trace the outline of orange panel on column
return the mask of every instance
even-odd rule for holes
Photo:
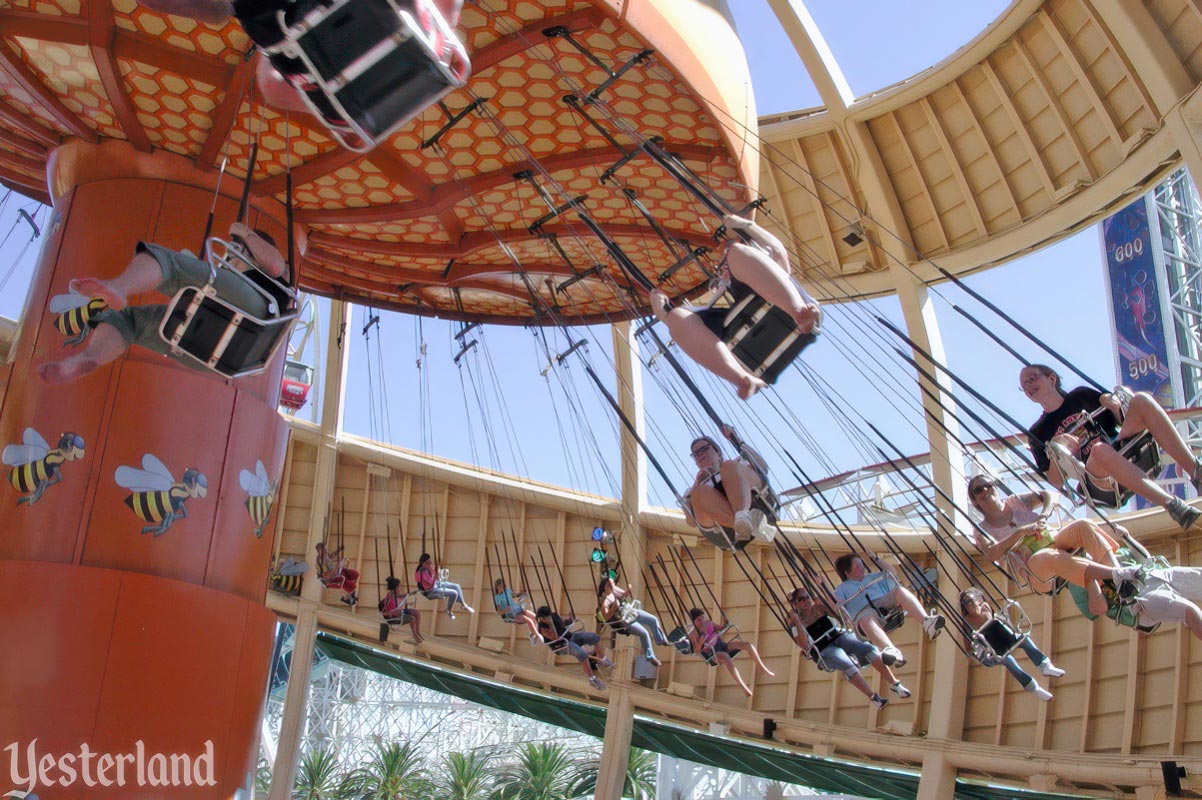
[[[287,429],[275,408],[284,360],[283,347],[261,375],[233,380],[161,353],[168,349],[153,336],[163,315],[160,282],[168,273],[190,282],[194,270],[172,270],[148,256],[132,261],[139,240],[197,252],[212,198],[212,177],[196,172],[188,161],[160,153],[144,158],[127,149],[71,143],[50,167],[59,196],[13,352],[19,360],[0,399],[0,448],[5,466],[0,491],[0,636],[7,654],[0,662],[0,748],[16,741],[23,757],[33,739],[40,754],[78,755],[82,746],[115,756],[136,752],[202,756],[210,740],[214,749],[205,785],[167,786],[86,786],[81,777],[39,793],[47,800],[70,798],[231,798],[255,767],[258,726],[273,640],[274,616],[261,605],[272,548],[272,501],[282,471]],[[213,233],[224,236],[236,212],[236,199],[221,197]],[[9,753],[0,749],[0,796],[10,788]],[[125,300],[132,311],[118,315],[111,309]],[[135,331],[127,351],[124,330]]]

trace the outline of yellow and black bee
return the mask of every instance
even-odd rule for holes
[[[82,458],[85,453],[85,443],[82,437],[72,432],[63,433],[60,437],[56,448],[52,449],[34,428],[26,428],[23,434],[23,444],[8,444],[0,455],[0,461],[13,468],[10,474],[10,483],[16,491],[27,496],[18,499],[18,504],[32,504],[40,499],[46,488],[61,481],[61,464]]]
[[[269,589],[289,596],[299,596],[303,582],[303,576],[307,569],[307,563],[290,557],[284,557],[271,568],[269,575]]]
[[[88,297],[72,289],[66,294],[53,296],[48,305],[49,312],[59,315],[54,324],[63,335],[68,337],[64,343],[68,345],[74,345],[80,343],[96,325],[95,317],[108,308],[107,302],[101,297]]]
[[[245,504],[255,526],[254,534],[257,538],[261,537],[270,518],[273,507],[275,490],[269,479],[262,460],[256,462],[255,473],[245,469],[240,471],[239,478],[240,487],[250,495]]]
[[[175,520],[187,517],[185,502],[190,498],[203,498],[207,493],[207,480],[203,473],[194,468],[187,469],[179,482],[175,481],[171,473],[159,459],[151,454],[144,454],[141,469],[125,466],[118,467],[115,473],[115,479],[118,485],[131,491],[125,502],[141,520],[154,524],[143,527],[141,533],[151,532],[156,537],[166,532]]]

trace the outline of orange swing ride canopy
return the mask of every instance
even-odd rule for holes
[[[56,147],[73,139],[94,144],[115,139],[142,153],[167,152],[214,176],[225,158],[229,175],[244,177],[255,137],[260,148],[250,190],[255,204],[285,202],[285,167],[291,167],[295,220],[303,241],[299,283],[306,290],[379,307],[481,321],[519,323],[533,319],[536,306],[553,307],[569,323],[626,319],[646,301],[570,211],[544,225],[568,255],[569,265],[548,241],[527,228],[549,209],[534,187],[514,174],[529,169],[558,202],[587,194],[586,210],[652,281],[678,259],[622,191],[629,187],[681,249],[711,246],[716,220],[645,155],[636,156],[603,185],[600,175],[624,155],[562,98],[591,91],[610,75],[566,41],[543,33],[559,25],[613,72],[645,48],[656,51],[652,60],[634,66],[607,89],[590,112],[629,152],[641,137],[659,136],[701,179],[736,207],[752,199],[759,165],[751,140],[756,118],[742,49],[727,19],[709,3],[680,0],[468,0],[457,28],[474,64],[470,81],[366,155],[344,150],[313,117],[270,109],[258,103],[254,77],[258,55],[235,20],[217,27],[144,9],[131,0],[12,0],[0,13],[0,182],[48,202],[47,161]],[[665,282],[669,294],[681,294],[704,283],[705,271],[691,262]],[[421,145],[477,97],[487,100],[426,148]],[[604,267],[561,291],[563,281],[600,264]],[[238,191],[228,179],[222,191]]]

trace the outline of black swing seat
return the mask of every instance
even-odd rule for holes
[[[1120,508],[1134,496],[1134,492],[1121,485],[1112,478],[1099,479],[1089,476],[1083,462],[1057,442],[1049,442],[1046,446],[1048,457],[1056,465],[1066,480],[1072,479],[1076,481],[1071,493],[1077,504],[1086,503],[1093,507]],[[1158,477],[1162,468],[1160,449],[1149,432],[1145,431],[1125,441],[1103,437],[1104,441],[1115,447],[1118,453],[1152,479]],[[1103,407],[1080,417],[1066,432],[1076,434],[1085,426],[1095,426],[1097,417],[1107,411]],[[1134,394],[1129,387],[1119,385],[1111,392],[1118,400],[1125,414]]]
[[[172,355],[200,368],[210,370],[230,379],[262,373],[286,339],[297,316],[294,290],[290,286],[266,274],[237,246],[212,237],[207,244],[210,266],[210,279],[204,287],[187,286],[179,290],[169,303],[159,327],[160,336],[169,345]],[[264,300],[268,312],[262,319],[238,308],[219,296],[215,286],[218,270],[224,270]]]
[[[332,3],[319,3],[294,24],[284,27],[282,41],[266,48],[276,66],[303,64],[306,75],[284,74],[297,87],[314,113],[330,122],[330,131],[346,149],[367,153],[382,140],[450,92],[465,85],[470,69],[469,57],[448,22],[428,0],[338,0]],[[331,108],[337,119],[330,119]]]
[[[821,655],[821,651],[841,635],[846,632],[838,620],[829,615],[825,615],[806,627],[806,631],[812,642],[812,647],[807,651],[806,655],[821,671],[828,672],[834,671],[834,668],[827,664]],[[848,656],[862,667],[868,667],[870,662],[865,662],[849,652]]]
[[[780,375],[802,351],[816,340],[816,334],[803,334],[798,331],[794,322],[788,314],[749,291],[727,308],[713,307],[706,309],[707,315],[725,311],[719,336],[742,366],[750,373],[773,385]]]

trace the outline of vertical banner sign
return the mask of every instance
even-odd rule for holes
[[[1138,391],[1146,391],[1153,395],[1163,407],[1170,408],[1174,406],[1161,294],[1157,280],[1146,198],[1141,198],[1102,222],[1102,237],[1108,273],[1107,286],[1115,341],[1118,382]]]

